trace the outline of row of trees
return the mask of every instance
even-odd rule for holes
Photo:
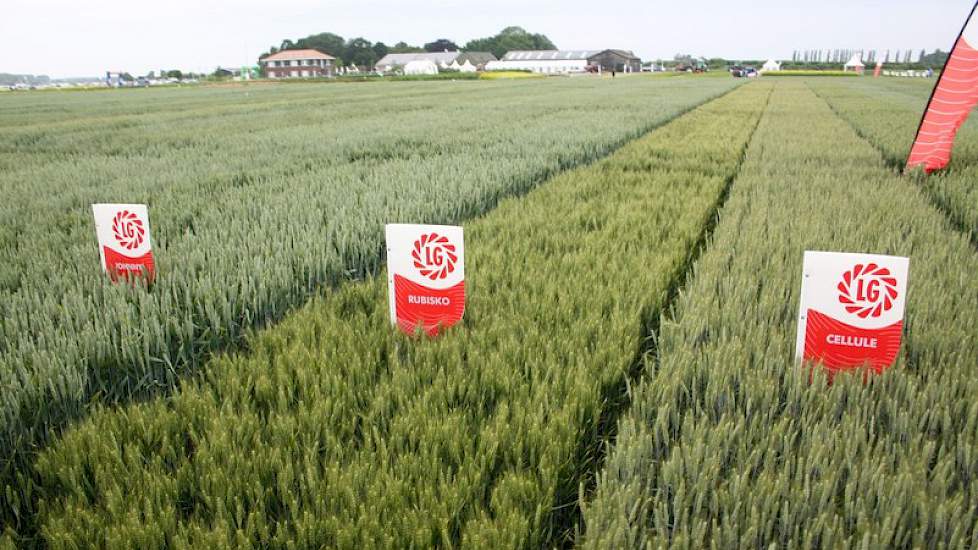
[[[854,54],[860,54],[862,61],[866,63],[874,63],[880,60],[884,63],[932,65],[943,65],[949,54],[939,49],[928,55],[923,48],[914,57],[914,51],[910,49],[904,50],[897,50],[891,54],[890,50],[881,53],[874,49],[868,50],[842,49],[817,49],[815,50],[794,50],[792,57],[792,63],[812,63],[839,64],[847,62]]]
[[[556,49],[556,47],[545,35],[530,33],[520,27],[512,26],[504,29],[494,36],[471,40],[462,47],[448,38],[439,38],[420,47],[410,45],[402,41],[391,46],[379,41],[374,43],[363,37],[345,39],[341,36],[328,32],[319,33],[295,40],[285,39],[280,45],[271,47],[262,57],[284,50],[309,48],[318,50],[337,58],[342,65],[372,66],[381,58],[389,53],[404,53],[454,51],[488,51],[500,58],[508,50],[527,49]]]

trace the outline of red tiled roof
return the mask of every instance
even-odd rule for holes
[[[329,55],[313,49],[292,49],[290,50],[283,50],[263,58],[263,61],[274,60],[314,59],[322,59],[331,60],[336,59]]]

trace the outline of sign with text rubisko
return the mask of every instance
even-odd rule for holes
[[[893,364],[900,349],[909,270],[909,259],[904,257],[864,254],[806,251],[804,255],[803,275],[796,346],[796,357],[820,362],[832,372],[869,364],[878,374]]]
[[[145,276],[147,281],[152,282],[155,275],[155,264],[152,250],[147,206],[142,204],[92,204],[96,230],[103,270],[108,273],[112,280],[127,279]]]
[[[461,320],[465,307],[464,250],[463,229],[457,226],[399,224],[387,224],[386,229],[390,314],[392,324],[397,324],[404,333],[414,334],[419,328],[431,336],[436,335],[440,328],[447,328]]]

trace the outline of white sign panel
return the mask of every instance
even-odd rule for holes
[[[126,279],[133,277],[145,277],[152,282],[155,275],[155,264],[153,256],[147,206],[142,204],[92,204],[102,267],[113,280]]]
[[[806,251],[804,257],[803,274],[796,346],[796,358],[821,362],[832,372],[868,364],[879,372],[893,364],[900,349],[909,270],[909,259],[904,257],[864,254]]]
[[[446,328],[455,324],[462,318],[465,306],[464,253],[463,230],[459,226],[390,224],[385,227],[386,233],[388,265],[389,299],[391,322],[399,326],[406,333],[413,334],[420,328],[430,335],[438,334],[439,328]]]

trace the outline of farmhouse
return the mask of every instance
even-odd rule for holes
[[[415,61],[429,61],[443,69],[451,67],[453,63],[458,66],[462,66],[467,62],[480,70],[487,63],[497,59],[491,52],[472,52],[446,51],[440,52],[394,53],[386,55],[375,64],[376,71],[388,72],[400,69]]]
[[[335,58],[329,55],[314,49],[294,49],[292,50],[284,50],[260,59],[259,63],[269,78],[292,78],[333,76],[335,68]]]
[[[535,72],[553,74],[582,72],[590,69],[596,71],[641,72],[641,60],[630,51],[613,49],[602,50],[519,50],[507,52],[501,60],[487,64],[487,70],[527,70]]]

